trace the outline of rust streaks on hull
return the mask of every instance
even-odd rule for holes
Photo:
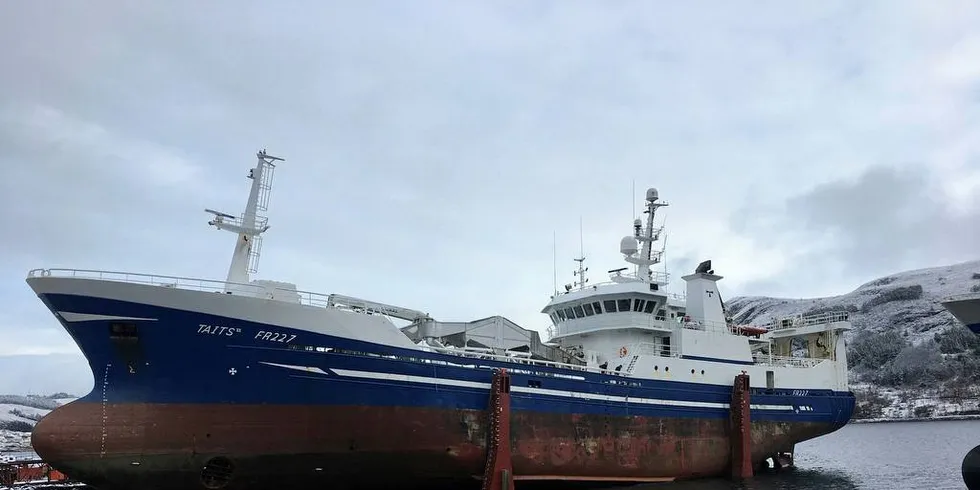
[[[73,402],[52,412],[37,424],[33,437],[34,449],[48,462],[71,477],[107,488],[146,486],[163,489],[201,489],[201,470],[212,457],[225,457],[235,465],[227,489],[275,488],[303,487],[322,477],[332,485],[345,481],[384,482],[394,479],[399,487],[414,482],[445,481],[471,481],[484,471],[488,421],[485,411],[389,407],[247,405],[106,405],[106,446],[102,454],[102,403]],[[702,419],[512,412],[511,435],[513,470],[516,479],[554,479],[600,481],[655,481],[724,474],[730,462],[728,419]],[[752,421],[753,460],[760,462],[788,445],[836,430],[831,424]]]

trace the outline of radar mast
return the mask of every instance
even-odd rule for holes
[[[660,263],[664,249],[654,251],[653,244],[660,239],[663,228],[654,226],[654,218],[657,210],[670,204],[659,200],[659,194],[657,188],[649,188],[646,193],[646,209],[642,212],[647,215],[645,227],[640,218],[634,221],[634,234],[623,238],[621,242],[621,251],[624,255],[624,261],[635,265],[635,279],[644,282],[661,284],[661,280],[655,278],[650,266]],[[638,251],[636,246],[638,241],[641,245]]]
[[[285,159],[268,155],[264,149],[257,152],[257,162],[255,167],[249,170],[247,177],[252,180],[250,192],[244,211],[240,217],[208,209],[204,210],[215,217],[207,223],[221,230],[228,231],[238,235],[227,277],[225,293],[232,293],[236,284],[249,284],[249,275],[257,272],[261,245],[261,234],[269,229],[268,218],[263,214],[267,211],[271,192],[275,163]]]

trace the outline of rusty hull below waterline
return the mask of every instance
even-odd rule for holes
[[[400,407],[155,404],[105,404],[77,401],[55,410],[38,423],[32,437],[35,451],[56,468],[77,479],[102,489],[156,488],[185,490],[205,487],[201,474],[211,458],[210,487],[234,489],[304,488],[314,484],[407,484],[441,481],[470,481],[482,473],[485,457],[487,412]],[[517,478],[623,481],[656,481],[724,474],[730,459],[729,419],[634,417],[517,412],[512,417],[513,469]],[[828,423],[756,421],[752,423],[752,461],[759,461],[794,444],[838,429]]]

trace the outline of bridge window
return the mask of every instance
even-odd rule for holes
[[[621,300],[617,300],[618,311],[622,312],[626,312],[630,311],[631,300],[629,299],[619,299]]]
[[[586,316],[592,316],[596,313],[595,312],[591,303],[587,303],[583,305],[584,311]]]
[[[633,311],[638,312],[642,311],[643,307],[645,303],[645,300],[639,299],[635,299],[634,302],[633,307]]]
[[[654,301],[648,301],[644,309],[644,313],[649,314],[653,313],[654,310],[656,306],[656,302]]]
[[[576,318],[582,318],[585,316],[582,305],[577,305],[573,307],[573,309]]]
[[[570,320],[576,318],[571,308],[566,308],[563,310],[566,317],[566,318]]]
[[[616,308],[616,301],[614,300],[606,300],[603,302],[605,310],[608,313],[613,313],[617,311]]]
[[[602,314],[601,303],[597,301],[592,303],[596,314]]]
[[[557,310],[556,312],[556,316],[562,321],[564,321],[566,318],[564,312],[564,310]]]

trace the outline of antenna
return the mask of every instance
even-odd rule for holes
[[[649,267],[661,262],[663,250],[655,252],[652,243],[660,240],[663,227],[655,228],[654,217],[657,209],[669,205],[665,202],[660,201],[658,189],[650,187],[646,192],[645,209],[642,214],[647,214],[645,227],[639,218],[634,220],[634,237],[641,244],[639,256],[627,255],[625,261],[637,266],[636,279],[645,282],[661,282],[660,278],[655,279]],[[627,254],[625,247],[622,253]]]
[[[580,215],[580,257],[573,260],[579,263],[578,270],[573,273],[575,275],[580,279],[575,284],[580,289],[584,289],[585,285],[588,281],[584,274],[588,271],[588,268],[584,266],[585,257],[584,252],[584,242],[583,233],[582,218]]]
[[[635,218],[636,216],[635,206],[636,202],[635,195],[635,179],[632,180],[631,198],[632,210],[631,219]]]
[[[557,283],[557,252],[556,254],[557,245],[556,230],[553,230],[553,282],[554,294],[556,295],[558,294]]]

